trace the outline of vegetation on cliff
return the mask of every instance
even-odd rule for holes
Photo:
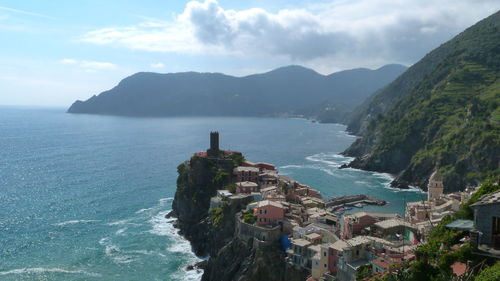
[[[191,159],[178,166],[178,172],[177,187],[172,207],[174,216],[177,217],[177,225],[184,236],[191,242],[193,250],[197,255],[204,256],[210,253],[211,249],[211,245],[207,243],[210,232],[210,223],[221,223],[222,218],[209,220],[210,198],[216,195],[217,190],[222,189],[231,182],[234,159],[229,157],[226,159],[213,159],[205,157],[193,156]],[[238,159],[243,159],[241,153]],[[222,208],[219,215],[222,216]]]
[[[500,124],[494,120],[500,109],[500,20],[500,12],[497,13],[476,24],[430,53],[395,81],[371,98],[369,104],[359,110],[357,115],[353,118],[348,129],[362,135],[345,153],[357,157],[351,164],[352,167],[399,174],[393,185],[401,187],[411,184],[425,189],[427,180],[432,172],[437,168],[443,177],[447,193],[463,188],[467,185],[475,185],[486,177],[500,173]]]

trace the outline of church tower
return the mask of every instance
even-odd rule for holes
[[[443,193],[444,189],[442,177],[439,175],[437,171],[434,171],[430,178],[429,177],[428,190],[428,200],[438,199]]]
[[[207,151],[207,155],[210,157],[218,157],[219,155],[220,150],[219,147],[219,133],[217,132],[211,132],[210,135],[210,147]]]

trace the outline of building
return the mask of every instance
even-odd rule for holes
[[[328,263],[329,257],[328,253],[329,249],[329,245],[327,244],[323,244],[319,245],[319,252],[314,255],[312,259],[311,277],[316,280],[319,280],[324,274],[328,272]]]
[[[474,227],[477,231],[477,244],[480,248],[482,247],[487,250],[491,249],[494,252],[500,257],[500,190],[493,193],[485,195],[477,202],[471,205],[474,211]]]
[[[430,178],[429,177],[428,190],[428,200],[430,201],[436,199],[437,199],[442,195],[444,190],[443,181],[442,177],[439,175],[437,171],[434,171]]]
[[[394,241],[403,240],[405,234],[408,234],[410,230],[413,236],[416,234],[418,229],[416,225],[405,221],[401,219],[390,219],[384,221],[378,222],[374,224],[370,227],[370,231],[373,236],[385,239],[389,241]],[[413,243],[415,241],[411,240],[413,241],[408,241]]]
[[[251,167],[239,166],[235,168],[234,167],[233,173],[236,177],[236,181],[241,182],[248,181],[256,183],[259,181],[259,168],[255,167]]]
[[[399,218],[401,217],[397,214],[393,213],[376,213],[362,212],[358,212],[353,214],[344,215],[342,234],[342,239],[348,239],[352,238],[357,235],[366,234],[370,231],[366,228],[378,222],[390,219]]]
[[[356,274],[358,269],[363,265],[369,264],[369,261],[372,260],[372,255],[369,251],[367,246],[373,243],[373,241],[364,236],[358,236],[351,239],[345,241],[348,246],[343,248],[341,252],[338,252],[338,258],[337,275],[337,280],[342,281],[352,281],[356,280]]]
[[[259,186],[254,182],[246,181],[242,181],[244,182],[237,182],[235,183],[236,189],[236,193],[242,193],[249,194],[253,192],[258,192],[259,190]]]
[[[329,245],[328,252],[329,250],[328,257],[328,270],[329,270],[331,274],[335,276],[337,273],[339,259],[341,252],[342,254],[343,249],[349,246],[344,240],[339,240]]]
[[[257,224],[262,225],[276,224],[279,221],[283,221],[285,213],[285,209],[281,203],[267,200],[259,201],[256,210],[255,214],[257,218]]]
[[[311,242],[304,239],[292,239],[291,244],[291,248],[287,250],[287,254],[289,261],[290,262],[295,265],[304,268],[311,268],[309,262],[310,260],[308,256],[308,248],[313,245],[312,244]]]

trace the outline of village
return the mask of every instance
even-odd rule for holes
[[[429,231],[447,215],[457,211],[462,203],[469,199],[474,189],[447,194],[443,194],[444,186],[438,173],[434,172],[429,180],[427,200],[406,203],[405,214],[361,211],[365,204],[385,205],[385,201],[362,195],[347,196],[325,199],[318,190],[280,174],[273,164],[245,161],[233,169],[233,182],[228,189],[217,191],[217,195],[210,199],[210,210],[215,210],[227,202],[235,201],[248,203],[236,216],[236,236],[252,247],[271,245],[279,246],[285,254],[287,264],[292,267],[302,268],[311,273],[307,281],[334,280],[356,280],[356,275],[360,270],[369,271],[372,278],[379,277],[396,269],[399,264],[415,259],[415,251],[418,246],[425,242]],[[463,238],[477,248],[483,248],[485,253],[499,258],[498,241],[498,223],[489,208],[498,208],[500,193],[496,192],[492,198],[485,198],[474,205],[474,221],[455,221],[446,227],[470,231],[470,236]],[[203,157],[215,157],[219,156],[218,133],[211,133],[211,149],[196,155]],[[452,270],[459,277],[467,269],[461,264],[454,264]]]

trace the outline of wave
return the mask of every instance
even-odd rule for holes
[[[203,270],[198,269],[194,270],[190,270],[182,269],[173,275],[174,280],[181,281],[200,281],[203,274]]]
[[[125,228],[121,228],[116,231],[115,234],[116,235],[121,235],[128,229],[126,226]]]
[[[110,239],[106,237],[107,238],[103,238],[98,242],[102,245],[105,246],[104,252],[106,256],[112,260],[114,262],[118,264],[124,264],[133,262],[137,260],[137,258],[136,257],[132,255],[128,255],[122,251],[120,247],[114,244],[112,244]]]
[[[38,267],[40,268],[26,268],[16,269],[5,271],[0,271],[0,276],[6,275],[17,274],[34,274],[53,273],[74,274],[81,274],[94,277],[98,277],[102,275],[96,273],[88,272],[81,270],[68,270],[60,268],[44,268]]]
[[[162,211],[150,219],[150,223],[152,228],[149,232],[154,235],[162,236],[166,236],[169,238],[171,245],[166,250],[170,253],[177,253],[187,257],[189,261],[186,265],[197,263],[202,260],[193,253],[190,242],[180,235],[177,229],[173,227],[172,223],[176,219],[166,219],[165,216],[169,211]],[[187,270],[184,268],[180,268],[173,276],[173,280],[200,281],[204,270]]]
[[[168,212],[160,212],[159,214],[153,217],[150,221],[152,228],[149,232],[152,234],[162,236],[167,236],[174,241],[171,246],[166,249],[170,252],[178,253],[182,253],[190,255],[193,255],[189,241],[185,239],[185,238],[178,234],[178,230],[172,226],[172,222],[176,219],[166,219],[165,216]]]
[[[309,156],[308,155],[305,159],[312,162],[316,162],[328,165],[329,166],[335,167],[339,167],[344,164],[347,164],[353,160],[354,158],[341,155],[337,153],[325,153],[321,152],[323,153],[319,153]]]
[[[307,166],[301,165],[287,165],[279,167],[279,169],[296,169],[307,168]]]
[[[127,225],[140,226],[141,224],[130,222],[134,220],[135,219],[131,218],[129,219],[125,219],[112,222],[108,223],[105,224],[109,226],[123,225]]]
[[[98,222],[101,220],[68,220],[70,221],[66,221],[53,224],[55,226],[62,226],[76,224],[83,223],[87,223]]]

